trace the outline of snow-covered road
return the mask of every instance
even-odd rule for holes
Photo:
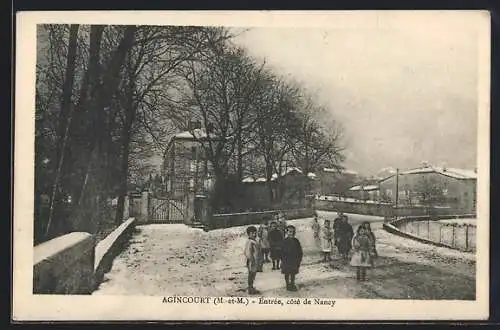
[[[377,240],[377,248],[380,255],[376,262],[376,267],[368,273],[369,281],[357,283],[354,271],[350,266],[342,264],[336,255],[332,263],[322,263],[317,249],[314,244],[310,227],[311,219],[292,220],[288,222],[297,226],[297,235],[304,249],[304,259],[297,278],[298,292],[285,291],[282,275],[277,271],[272,271],[270,264],[264,264],[264,273],[258,273],[255,286],[262,292],[262,296],[282,296],[341,298],[431,299],[446,299],[473,300],[475,296],[475,254],[431,246],[405,239],[386,232],[382,229],[381,218],[356,215],[349,215],[350,222],[355,226],[365,220],[371,221]],[[113,266],[93,295],[188,295],[241,296],[246,295],[246,269],[244,265],[243,249],[246,237],[244,226],[206,232],[183,225],[167,224],[138,226],[129,246],[114,260]],[[321,216],[333,219],[336,213],[320,212]]]

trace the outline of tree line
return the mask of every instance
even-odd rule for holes
[[[215,191],[222,191],[230,177],[237,183],[246,175],[264,175],[269,181],[274,173],[281,173],[284,162],[299,167],[306,173],[325,167],[340,168],[343,159],[341,141],[342,129],[328,108],[321,104],[299,83],[276,73],[265,62],[256,59],[234,41],[236,36],[233,30],[217,27],[173,26],[114,26],[74,25],[38,25],[35,126],[35,241],[42,241],[64,233],[77,230],[95,233],[102,229],[105,219],[114,219],[115,225],[122,221],[124,200],[134,179],[150,175],[147,159],[154,154],[163,154],[167,139],[174,133],[187,129],[186,122],[198,121],[211,132],[201,144],[214,172],[216,186]],[[118,198],[116,209],[110,208],[110,198]]]

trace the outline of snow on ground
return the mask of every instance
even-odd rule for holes
[[[381,218],[356,215],[348,215],[354,227],[364,220],[373,221],[372,226],[377,237],[379,257],[376,261],[376,267],[368,273],[369,281],[356,282],[354,269],[348,265],[344,265],[335,253],[331,263],[321,263],[319,252],[313,241],[310,218],[288,221],[297,227],[297,235],[304,249],[304,259],[297,278],[298,292],[285,291],[283,277],[279,271],[272,271],[269,263],[264,264],[264,272],[257,274],[255,285],[261,292],[261,296],[281,296],[351,298],[424,299],[475,299],[475,268],[474,255],[427,245],[402,238],[386,232],[382,229]],[[240,296],[247,295],[245,291],[247,278],[243,249],[246,240],[245,227],[237,227],[206,232],[183,225],[166,224],[138,226],[129,246],[115,259],[111,271],[105,275],[104,281],[94,294],[149,295],[213,295]],[[336,212],[319,212],[322,217],[335,218]]]

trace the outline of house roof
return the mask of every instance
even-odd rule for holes
[[[218,137],[214,134],[207,135],[206,131],[203,127],[199,129],[195,129],[191,132],[192,131],[185,131],[181,132],[171,135],[167,143],[167,150],[169,146],[174,140],[194,141],[203,140],[207,138],[209,135],[212,140],[217,138]]]
[[[378,190],[379,188],[379,186],[375,185],[368,185],[364,186],[356,185],[358,186],[354,186],[349,189],[351,191],[361,191],[359,190],[367,191],[371,191]]]
[[[281,176],[281,177],[294,172],[302,174],[302,170],[297,167],[290,167],[288,168],[283,170]],[[242,180],[242,182],[248,183],[255,182],[267,182],[267,179],[263,177],[255,179],[251,178],[252,177],[247,177]],[[274,181],[278,178],[278,174],[277,173],[273,173],[270,179],[270,181]],[[313,174],[314,176],[314,173],[310,173],[308,174]]]
[[[430,166],[426,166],[418,168],[411,169],[399,172],[399,175],[408,175],[417,174],[432,173],[436,173],[457,179],[477,179],[477,174],[472,170],[453,168],[449,168]],[[384,181],[395,176],[394,174],[381,179],[380,181]]]
[[[323,168],[324,173],[325,172],[334,173],[347,174],[356,175],[359,174],[355,171],[347,169],[340,170],[333,168]]]

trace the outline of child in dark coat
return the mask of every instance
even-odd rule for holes
[[[296,232],[296,228],[292,225],[288,225],[286,228],[286,237],[283,242],[282,257],[282,262],[281,271],[285,277],[286,287],[288,291],[297,291],[297,287],[295,285],[295,277],[299,270],[303,255],[303,251],[301,245],[299,241],[295,236]]]
[[[282,253],[283,234],[281,230],[278,229],[276,222],[272,222],[270,226],[270,230],[268,236],[269,243],[270,247],[270,255],[273,263],[272,270],[280,269],[280,264]]]

